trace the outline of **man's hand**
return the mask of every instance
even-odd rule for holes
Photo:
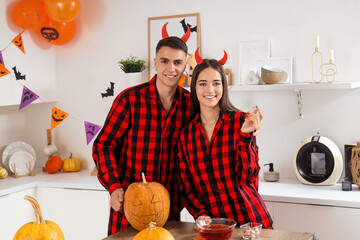
[[[123,209],[124,196],[124,192],[123,188],[119,188],[115,190],[111,193],[110,200],[110,204],[112,208],[116,211],[122,211]]]

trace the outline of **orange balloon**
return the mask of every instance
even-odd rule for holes
[[[62,22],[66,22],[73,21],[78,16],[80,12],[81,6],[80,0],[45,0],[44,3],[46,12],[49,17],[56,21]]]
[[[74,37],[76,29],[76,26],[74,21],[68,22],[58,22],[53,20],[49,18],[46,18],[43,24],[38,28],[37,32],[42,38],[43,39],[51,44],[56,45],[61,45],[65,44],[70,41]]]
[[[42,0],[22,0],[17,3],[13,8],[12,17],[15,23],[20,27],[24,29],[31,30],[37,29],[41,24],[46,16],[46,14],[44,8],[44,4]]]

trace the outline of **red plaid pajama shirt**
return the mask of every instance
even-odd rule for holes
[[[169,219],[179,220],[181,208],[180,188],[175,167],[176,149],[177,140],[181,129],[184,123],[188,121],[190,113],[190,94],[179,86],[175,94],[173,104],[168,114],[166,112],[159,98],[155,83],[156,75],[149,82],[128,89],[119,94],[113,103],[103,127],[93,144],[93,158],[98,170],[98,178],[101,184],[108,190],[110,194],[116,189],[122,187],[125,192],[127,188],[132,182],[141,182],[141,172],[145,173],[147,181],[155,181],[164,185],[169,192],[171,200],[171,206]],[[109,223],[108,234],[110,235],[128,226],[128,222],[122,211],[118,212],[111,209]]]
[[[231,218],[237,221],[239,225],[249,222],[257,222],[262,223],[265,228],[272,228],[272,220],[261,197],[257,191],[258,185],[258,175],[260,168],[258,164],[258,148],[256,144],[255,139],[252,135],[241,132],[240,129],[245,119],[245,112],[235,112],[228,114],[220,114],[209,144],[201,124],[200,116],[198,115],[186,125],[180,134],[178,145],[179,149],[178,156],[178,165],[180,173],[180,179],[185,206],[192,215],[196,218],[201,215],[207,215],[213,217]]]

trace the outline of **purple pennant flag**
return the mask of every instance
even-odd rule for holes
[[[1,50],[0,52],[0,63],[4,66],[5,66],[2,54]]]
[[[25,107],[34,101],[39,98],[39,96],[30,90],[26,87],[24,85],[23,90],[21,101],[19,108],[19,110]]]
[[[102,127],[102,126],[94,124],[84,121],[85,125],[85,129],[87,144],[87,146],[96,135]]]

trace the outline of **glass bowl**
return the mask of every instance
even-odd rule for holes
[[[260,223],[251,222],[244,224],[240,226],[240,228],[243,239],[248,239],[252,240],[257,238],[260,237],[262,226],[262,224]]]
[[[203,220],[204,219],[197,220],[195,223],[195,227],[198,231],[202,239],[207,240],[226,240],[230,238],[235,227],[237,223],[236,221],[232,219],[222,218],[210,218]]]

